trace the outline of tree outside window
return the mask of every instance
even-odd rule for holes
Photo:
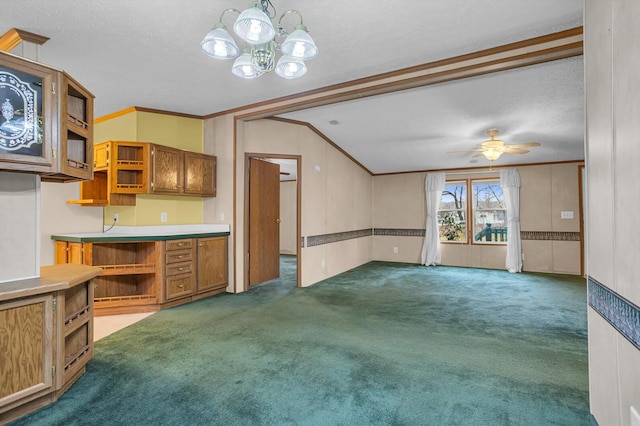
[[[459,182],[447,182],[441,196],[440,204],[438,212],[438,219],[440,240],[448,242],[467,242],[467,221],[466,217],[467,205],[467,185],[465,180]]]

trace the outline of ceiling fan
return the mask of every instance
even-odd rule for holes
[[[495,139],[500,132],[496,129],[489,129],[486,134],[492,139],[482,142],[480,149],[449,151],[450,153],[457,152],[479,152],[472,157],[485,156],[490,162],[497,160],[503,153],[518,154],[525,154],[530,151],[521,148],[541,146],[538,142],[530,142],[526,143],[505,145],[503,140]]]

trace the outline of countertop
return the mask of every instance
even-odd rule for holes
[[[75,264],[65,264],[61,265],[53,265],[40,268],[40,277],[32,278],[0,283],[0,302],[10,300],[68,289],[78,284],[93,278],[102,273],[102,269],[91,266]]]
[[[192,225],[147,226],[114,226],[113,228],[105,227],[105,232],[89,233],[55,234],[50,237],[54,240],[77,242],[105,242],[128,241],[158,241],[188,238],[201,238],[217,236],[227,236],[231,233],[229,224],[194,224]]]

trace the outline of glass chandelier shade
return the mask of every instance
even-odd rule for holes
[[[314,58],[318,54],[318,49],[302,20],[300,13],[294,10],[289,10],[281,14],[276,31],[271,20],[275,15],[275,9],[271,4],[271,0],[252,0],[250,7],[242,12],[236,9],[227,9],[223,11],[218,22],[204,38],[201,43],[201,50],[207,55],[217,59],[231,59],[238,56],[240,50],[222,22],[224,15],[228,12],[234,12],[239,15],[233,26],[234,31],[247,45],[232,66],[232,73],[242,78],[252,79],[275,70],[277,75],[286,79],[293,79],[306,75],[307,67],[304,61]],[[288,14],[295,14],[300,20],[299,24],[294,27],[294,31],[290,34],[282,27],[282,19]],[[275,66],[276,51],[281,51],[282,55]],[[276,39],[280,37],[287,37],[280,45]]]
[[[235,61],[232,67],[232,73],[237,76],[243,78],[247,79],[251,79],[256,78],[262,75],[262,73],[255,66],[253,62],[251,53],[250,49],[245,48],[242,53]]]
[[[272,23],[268,15],[267,15],[256,1],[252,6],[241,13],[235,22],[233,27],[236,34],[244,41],[251,44],[263,44],[269,42],[274,38],[276,33]]]
[[[313,59],[317,55],[318,49],[310,35],[309,35],[305,26],[303,25],[299,25],[294,32],[289,35],[280,47],[281,52],[285,55],[291,56],[305,60]]]
[[[214,27],[204,38],[201,43],[201,48],[204,53],[212,57],[220,59],[231,59],[236,57],[239,53],[239,49],[232,37],[231,37],[222,23],[218,23]]]
[[[293,56],[285,55],[280,58],[276,66],[275,70],[276,74],[283,78],[288,79],[294,79],[303,76],[307,71],[306,65],[302,59]]]

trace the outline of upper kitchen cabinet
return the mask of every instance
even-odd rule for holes
[[[43,181],[62,182],[93,179],[93,95],[70,76],[63,71],[0,51],[0,170],[40,174]]]
[[[180,195],[187,195],[205,197],[216,197],[216,157],[206,154],[191,152],[154,144],[151,148],[151,170],[150,193],[157,194]]]

